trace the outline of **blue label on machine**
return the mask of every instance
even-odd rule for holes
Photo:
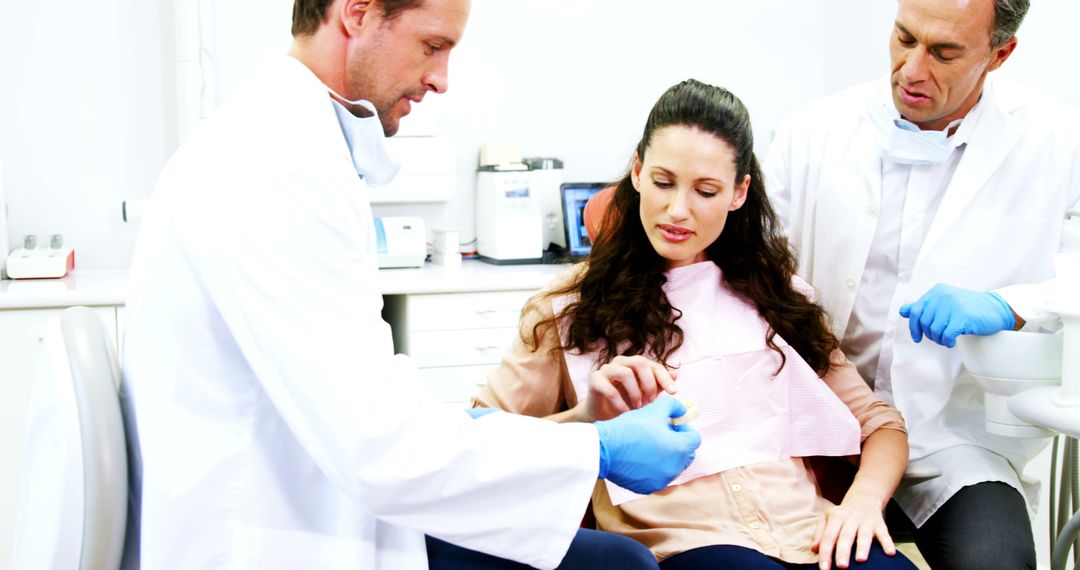
[[[377,253],[382,254],[387,254],[386,233],[381,218],[376,217],[374,220],[376,232],[377,244]]]

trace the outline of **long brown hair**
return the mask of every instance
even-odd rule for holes
[[[753,151],[753,138],[748,111],[739,99],[727,90],[690,79],[668,89],[653,106],[635,152],[643,161],[655,131],[672,125],[696,128],[722,139],[734,150],[738,181],[749,173],[751,180],[745,204],[730,213],[720,237],[706,248],[706,256],[721,268],[725,282],[738,295],[755,306],[770,327],[766,345],[781,354],[781,368],[787,360],[773,340],[779,333],[820,376],[832,366],[830,357],[840,344],[828,328],[824,311],[793,287],[792,280],[797,268],[796,258],[788,247],[776,215],[767,198],[759,165]],[[640,199],[628,172],[618,183],[584,271],[569,286],[549,293],[549,297],[576,293],[580,297],[556,315],[535,325],[528,343],[537,351],[541,336],[563,319],[568,324],[567,337],[560,349],[582,353],[598,352],[603,363],[619,355],[647,354],[663,363],[683,343],[683,333],[677,322],[682,313],[672,306],[662,288],[666,280],[667,262],[652,247],[639,217]]]

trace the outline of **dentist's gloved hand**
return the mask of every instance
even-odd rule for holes
[[[1012,309],[998,293],[973,291],[938,283],[915,302],[901,306],[899,310],[901,316],[908,318],[911,338],[919,343],[924,335],[937,343],[947,347],[955,347],[957,336],[964,334],[989,335],[1004,330],[1012,330],[1016,323]]]
[[[701,435],[688,424],[673,427],[670,423],[670,418],[682,416],[687,410],[679,400],[669,397],[663,397],[648,405],[622,414],[614,419],[594,423],[599,433],[600,449],[600,479],[607,479],[620,486],[640,494],[649,494],[664,488],[693,461],[695,453],[701,442]]]

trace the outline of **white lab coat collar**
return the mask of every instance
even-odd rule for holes
[[[979,133],[994,133],[981,138],[977,145],[964,149],[965,157],[961,161],[932,221],[925,240],[917,257],[916,265],[925,258],[960,214],[995,172],[985,165],[999,164],[1017,142],[1020,134],[1008,119],[1011,111],[1022,103],[1018,100],[999,97],[995,76],[987,76],[980,99],[964,118],[950,140],[954,142],[956,148],[966,144]],[[871,97],[879,98],[897,118],[901,118],[891,98],[891,78],[885,77]],[[880,158],[876,161],[862,161],[878,165],[863,172],[869,186],[876,192],[880,192]],[[873,122],[868,114],[864,114],[864,120]]]
[[[1003,107],[996,94],[992,79],[988,77],[985,83],[982,98],[965,119],[955,136],[960,137],[967,142],[978,136],[978,144],[970,145],[964,150],[965,155],[960,162],[932,221],[916,261],[917,266],[934,247],[972,200],[990,179],[996,170],[992,165],[1001,164],[1006,156],[1020,138],[1020,132],[1009,118],[1009,110]]]
[[[278,58],[274,58],[271,65],[277,67],[278,73],[264,73],[263,76],[280,82],[281,88],[295,92],[302,98],[324,99],[328,118],[337,129],[340,136],[341,145],[334,145],[338,149],[342,159],[352,165],[352,155],[345,135],[341,129],[333,103],[326,86],[319,78],[307,65],[290,55],[285,55]]]

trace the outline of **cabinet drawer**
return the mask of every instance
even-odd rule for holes
[[[493,365],[475,365],[473,366],[443,367],[420,369],[420,378],[423,383],[437,399],[445,403],[458,404],[460,408],[470,407],[471,398],[486,382],[487,373],[492,369]]]
[[[497,364],[505,351],[518,335],[518,327],[463,330],[425,331],[409,332],[409,354],[420,368],[447,366],[463,366],[481,364]]]
[[[531,290],[510,291],[449,294],[412,295],[408,296],[407,327],[410,332],[461,329],[495,328],[500,327],[517,327],[521,311],[527,300],[536,292]]]

